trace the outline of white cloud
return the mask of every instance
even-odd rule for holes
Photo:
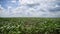
[[[3,6],[2,8],[0,4],[0,14],[1,14],[3,10]]]
[[[58,9],[57,9],[55,8],[59,6],[54,3],[57,1],[53,0],[19,0],[19,2],[20,2],[18,7],[16,8],[12,8],[11,6],[7,7],[9,8],[9,10],[5,10],[7,11],[1,13],[0,15],[1,15],[5,17],[7,16],[8,17],[60,17],[60,10],[58,12],[59,7]],[[55,12],[52,11],[53,9],[54,11]],[[13,0],[13,2],[14,2],[14,1]],[[21,4],[21,5],[20,6],[20,4]],[[6,16],[4,16],[4,15],[5,15]]]
[[[41,3],[45,3],[55,1],[53,0],[20,0],[18,1],[22,4],[30,4]]]
[[[16,0],[13,0],[10,2],[15,3],[16,3]]]

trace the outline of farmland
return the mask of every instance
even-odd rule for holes
[[[0,18],[0,34],[60,34],[60,18]]]

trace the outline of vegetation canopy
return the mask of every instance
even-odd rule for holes
[[[0,18],[0,34],[60,34],[60,18]]]

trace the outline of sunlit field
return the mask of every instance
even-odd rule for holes
[[[60,18],[0,18],[0,34],[60,34]]]

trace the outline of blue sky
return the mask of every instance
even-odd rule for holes
[[[60,17],[60,0],[0,0],[0,17]]]
[[[3,8],[7,9],[9,7],[7,6],[12,6],[14,8],[18,6],[18,0],[15,1],[17,2],[13,3],[14,0],[0,0],[0,4]]]

